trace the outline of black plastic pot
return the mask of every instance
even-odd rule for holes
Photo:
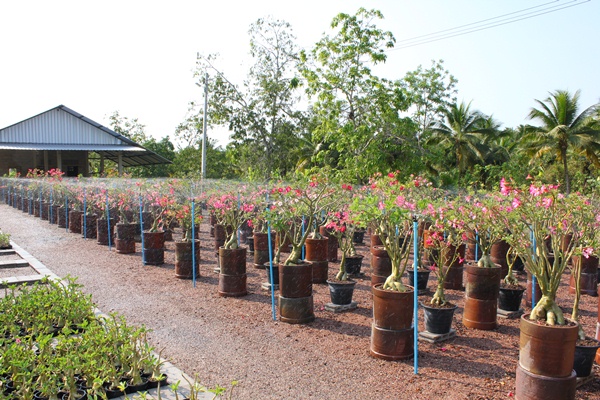
[[[427,290],[427,286],[429,278],[430,272],[429,270],[417,270],[417,289],[418,291],[422,291]],[[409,285],[414,287],[414,270],[407,270]]]
[[[600,342],[597,342],[597,345],[593,346],[586,346],[576,345],[575,349],[575,353],[573,369],[574,369],[578,377],[585,377],[590,376],[593,365],[597,350],[600,348]]]
[[[267,262],[263,264],[266,272],[267,282],[270,284],[279,285],[279,267],[280,266],[275,263],[273,263],[273,282],[271,282],[270,263],[271,262]]]
[[[359,255],[351,257],[346,257],[345,262],[346,271],[348,275],[355,276],[360,275],[361,271],[362,263],[364,257],[362,255]]]
[[[438,334],[445,334],[450,332],[454,313],[457,307],[458,306],[440,308],[431,306],[421,303],[424,313],[425,330],[431,333]]]
[[[347,305],[351,303],[354,289],[356,282],[351,280],[345,281],[328,281],[327,282],[329,286],[331,302],[336,305]]]
[[[498,304],[498,308],[505,311],[519,311],[523,295],[525,289],[514,289],[499,287]]]

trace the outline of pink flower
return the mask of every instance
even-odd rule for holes
[[[520,200],[519,199],[515,197],[512,202],[512,208],[514,209],[518,208],[521,204]]]
[[[592,255],[593,251],[593,248],[589,247],[588,247],[584,249],[583,250],[582,254],[586,259],[588,258]]]
[[[543,207],[547,209],[551,207],[553,202],[552,198],[551,197],[547,197],[543,199],[542,202]]]
[[[381,200],[378,204],[378,208],[381,210],[384,210],[385,209],[385,205]]]

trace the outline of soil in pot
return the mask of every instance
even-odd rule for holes
[[[351,304],[355,285],[356,285],[356,282],[352,280],[343,281],[335,280],[326,280],[329,287],[331,302],[336,305],[346,305]]]

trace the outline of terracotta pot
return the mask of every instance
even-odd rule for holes
[[[293,324],[300,324],[312,322],[315,318],[314,311],[314,305],[312,291],[312,263],[306,261],[300,264],[294,265],[279,264],[279,278],[280,292],[279,301],[280,321]]]
[[[144,231],[143,242],[143,265],[160,265],[164,264],[164,232],[160,231],[154,232]]]
[[[116,251],[121,254],[126,254],[135,253],[136,249],[135,242],[135,233],[137,224],[133,224],[117,223],[115,226],[116,233],[115,242]]]
[[[464,259],[465,250],[466,246],[463,244],[457,248],[453,245],[443,249],[444,252],[443,257],[444,260],[453,260],[453,254],[457,251],[459,255],[450,266],[449,261],[443,263],[444,267],[443,268],[447,270],[446,275],[446,279],[444,285],[444,289],[463,290],[463,263],[460,259]]]
[[[508,262],[506,257],[510,248],[510,246],[506,241],[502,240],[495,243],[491,246],[490,253],[490,257],[492,262],[501,266],[500,280],[501,279],[506,276],[508,272]]]
[[[482,253],[481,248],[477,245],[475,233],[470,230],[467,234],[467,240],[465,254],[465,260],[471,261],[480,260]],[[477,255],[476,253],[477,250]]]
[[[466,267],[466,278],[465,299],[463,315],[463,324],[468,328],[484,330],[491,330],[497,328],[497,307],[500,279],[501,267],[497,266],[490,268],[482,268],[473,263],[469,263]]]
[[[526,296],[525,303],[527,307],[531,307],[532,305],[533,276],[528,272],[527,273],[527,282],[526,293],[525,291]],[[535,291],[535,299],[536,305],[542,296],[542,294],[541,289],[536,280]]]
[[[83,238],[90,239],[95,239],[97,236],[97,222],[96,224],[97,216],[94,214],[82,214],[80,218],[81,218],[81,234]]]
[[[579,267],[581,264],[580,289],[580,293],[592,296],[597,296],[598,276],[598,271],[599,259],[595,256],[591,256],[587,258],[580,256],[573,256],[572,259],[573,270],[570,277],[570,284],[569,293],[574,294],[575,292],[575,278]]]
[[[383,246],[375,246],[371,248],[371,285],[374,285],[384,283],[387,277],[391,275],[392,267],[391,260],[387,252]]]
[[[383,242],[382,242],[380,237],[378,234],[374,234],[374,233],[370,235],[370,245],[371,247],[376,246],[383,246]]]
[[[264,264],[270,260],[269,253],[269,242],[268,238],[269,234],[265,233],[255,232],[253,237],[254,249],[254,267],[258,269],[263,269],[265,268]],[[271,253],[274,257],[276,251],[275,242],[275,232],[271,232]]]
[[[327,260],[334,262],[338,260],[338,252],[339,244],[337,239],[335,236],[331,235],[327,228],[321,225],[320,230],[320,234],[330,240],[327,243],[327,247],[328,251]]]
[[[100,245],[109,245],[109,236],[108,223],[106,219],[96,219],[97,229],[97,243]],[[111,245],[114,245],[114,237],[115,223],[115,219],[111,218],[110,221],[110,241]]]
[[[198,265],[200,261],[200,240],[196,240],[193,242],[187,242],[179,241],[175,242],[175,276],[180,279],[191,279],[200,276],[199,267]],[[195,276],[194,273],[194,258],[193,256],[195,252]],[[193,252],[192,248],[192,244],[196,245]]]
[[[56,220],[57,226],[60,228],[66,228],[67,214],[66,210],[64,206],[62,206],[57,209]]]
[[[370,354],[374,357],[386,360],[398,360],[412,357],[414,353],[413,346],[412,346],[414,335],[412,327],[413,313],[413,290],[406,292],[398,292],[385,290],[381,289],[381,285],[372,286],[373,300],[373,319],[370,348]]]
[[[304,262],[296,265],[289,265],[279,264],[280,295],[286,298],[300,298],[312,296],[312,263],[308,262]]]
[[[42,202],[41,207],[41,211],[40,218],[43,220],[49,220],[49,210],[50,206],[49,203],[45,202]]]
[[[218,295],[225,297],[239,297],[247,294],[246,254],[248,250],[244,247],[235,249],[226,249],[222,247],[219,250],[219,262],[220,268],[218,290]]]
[[[224,245],[227,237],[227,233],[225,228],[224,226],[220,224],[216,224],[215,226],[214,233],[214,249],[218,252],[220,248]]]
[[[516,375],[516,399],[557,399],[566,400],[575,398],[576,374],[573,368],[575,345],[578,335],[578,324],[559,326],[548,326],[529,320],[529,313],[521,316],[520,325],[520,343],[519,362]]]
[[[372,285],[373,303],[373,320],[375,325],[381,328],[393,330],[400,330],[410,328],[413,322],[413,311],[414,305],[413,288],[409,287],[410,290],[406,292],[401,292],[381,289],[382,284]]]
[[[56,224],[57,222],[57,218],[59,206],[54,204],[53,204],[49,206],[49,219],[48,219],[50,224]]]
[[[319,239],[315,239],[307,238],[305,242],[305,259],[312,262],[315,261],[328,261],[328,254],[329,250],[328,246],[329,240],[328,238]]]
[[[68,223],[69,227],[69,232],[74,233],[80,233],[82,232],[81,227],[81,220],[82,212],[77,210],[71,210],[68,215],[69,215],[68,219],[69,219]]]
[[[532,373],[549,377],[564,378],[569,377],[573,369],[575,346],[578,336],[578,324],[555,326],[548,326],[529,320],[529,314],[521,315],[520,326],[520,341],[519,364],[527,371]]]

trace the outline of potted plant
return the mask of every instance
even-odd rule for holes
[[[576,322],[568,323],[556,301],[556,295],[562,275],[572,255],[585,239],[591,237],[593,226],[590,222],[595,220],[595,216],[585,199],[575,194],[567,196],[560,193],[557,185],[541,185],[533,182],[526,188],[512,188],[507,182],[502,192],[511,206],[497,215],[498,219],[510,233],[504,238],[516,251],[524,262],[525,269],[535,277],[540,288],[542,295],[530,314],[522,316],[520,322],[521,335],[520,360],[517,369],[517,397],[526,390],[542,391],[550,388],[566,399],[575,397],[576,375],[573,371],[574,354],[579,328]],[[566,241],[569,245],[563,246]]]
[[[175,274],[177,278],[184,279],[191,279],[199,276],[198,264],[200,260],[200,241],[193,236],[197,235],[198,227],[202,219],[200,207],[194,208],[194,215],[192,215],[192,207],[187,199],[185,203],[181,201],[177,202],[169,211],[169,218],[173,218],[182,229],[182,239],[175,241]],[[193,235],[192,228],[196,229]],[[195,258],[196,265],[192,264]]]
[[[230,230],[225,229],[226,237],[223,245],[218,249],[219,253],[219,287],[218,292],[220,296],[231,297],[237,297],[247,295],[247,290],[246,283],[247,279],[246,268],[246,260],[247,248],[238,246],[238,231],[241,227],[251,217],[255,210],[255,206],[250,196],[246,196],[241,193],[236,194],[232,192],[222,194],[216,193],[208,199],[208,206],[214,211],[219,225],[226,227],[230,227]]]
[[[391,263],[391,273],[382,284],[372,285],[373,301],[373,321],[370,352],[372,356],[388,360],[396,360],[411,357],[413,353],[413,332],[412,327],[414,302],[413,297],[413,288],[405,285],[402,281],[402,277],[409,263],[410,251],[412,247],[413,221],[416,211],[416,204],[410,200],[410,194],[408,188],[397,180],[398,172],[391,172],[386,175],[378,174],[372,178],[362,194],[354,199],[351,208],[359,222],[365,225],[374,224],[379,234],[385,252]]]
[[[143,261],[144,265],[162,265],[164,262],[164,231],[162,228],[166,215],[167,211],[175,202],[173,197],[163,191],[166,189],[159,184],[155,184],[150,187],[146,197],[146,201],[151,210],[152,222],[150,227],[144,226],[143,237]]]
[[[121,254],[128,254],[135,253],[136,250],[135,239],[137,224],[134,223],[134,216],[139,215],[134,212],[133,204],[134,194],[131,189],[124,189],[118,191],[116,195],[116,207],[118,211],[119,219],[115,226],[116,235],[115,236],[115,243],[116,251]]]
[[[313,277],[311,264],[301,259],[302,249],[311,229],[303,229],[303,223],[307,227],[312,227],[315,219],[333,203],[332,195],[336,190],[329,186],[324,176],[312,176],[309,181],[296,183],[295,188],[288,186],[274,187],[270,193],[272,202],[267,215],[269,222],[277,232],[281,232],[284,239],[289,239],[291,246],[291,251],[285,261],[279,265],[279,277],[280,291],[279,304],[281,321],[289,323],[308,323],[315,319],[314,313],[312,289],[312,281]]]
[[[494,196],[484,193],[466,196],[461,206],[465,214],[463,218],[467,233],[474,236],[482,255],[476,263],[466,262],[465,287],[465,302],[463,316],[463,324],[468,328],[484,330],[490,330],[497,328],[497,319],[498,297],[502,270],[502,266],[493,262],[491,253],[492,249],[506,248],[508,251],[508,244],[502,240],[505,228],[496,221],[495,215],[504,210],[504,199],[498,196]],[[502,264],[506,264],[506,253],[500,255],[504,260]],[[499,246],[500,242],[504,246]]]
[[[446,299],[445,295],[446,281],[449,275],[464,262],[464,256],[467,228],[463,221],[463,212],[457,199],[445,199],[440,201],[429,203],[423,212],[429,222],[424,241],[424,247],[426,256],[431,264],[430,269],[436,278],[436,290],[429,302],[422,302],[421,305],[424,310],[425,330],[435,334],[445,334],[450,332],[453,315],[457,306]]]

